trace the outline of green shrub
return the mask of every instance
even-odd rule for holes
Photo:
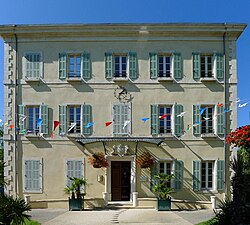
[[[202,222],[195,225],[218,225],[218,221],[217,218],[213,218],[207,221]]]

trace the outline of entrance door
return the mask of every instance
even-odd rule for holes
[[[130,180],[131,174],[131,162],[129,161],[112,161],[111,164],[111,200],[114,201],[129,201],[130,199],[130,190],[131,184]]]

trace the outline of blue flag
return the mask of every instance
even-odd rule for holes
[[[36,128],[39,128],[41,125],[43,121],[43,120],[39,118],[36,123]]]
[[[89,123],[84,127],[86,128],[90,128],[94,123],[95,122],[91,122]]]
[[[200,108],[199,111],[201,116],[203,113],[206,109],[207,108],[205,108]]]
[[[148,120],[150,119],[148,118],[141,118],[141,119],[144,123]]]

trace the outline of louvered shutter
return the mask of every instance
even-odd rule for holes
[[[85,52],[84,53],[83,52],[81,56],[82,66],[82,77],[84,80],[88,80],[91,79],[91,69],[90,54]]]
[[[130,108],[128,104],[117,104],[113,106],[113,133],[116,134],[126,134],[130,133],[131,123],[130,112]],[[130,121],[125,127],[124,125],[125,121]]]
[[[41,105],[40,106],[40,118],[42,119],[42,123],[40,127],[40,133],[48,134],[48,106],[43,104]]]
[[[174,129],[175,127],[174,132],[177,137],[178,137],[182,135],[183,135],[183,117],[178,116],[179,114],[183,112],[183,106],[181,105],[175,104],[174,107],[175,116],[174,117]]]
[[[137,70],[137,54],[133,52],[130,52],[129,55],[129,76],[131,80],[133,80],[137,79],[138,75]]]
[[[87,128],[88,127],[85,127],[87,124],[92,122],[91,114],[92,109],[91,105],[83,104],[85,105],[82,105],[82,132],[80,132],[84,135],[90,135],[92,134],[93,126],[93,125]]]
[[[151,105],[151,134],[153,135],[157,135],[159,132],[159,120],[158,109],[158,105]]]
[[[150,189],[152,190],[154,186],[155,185],[157,184],[157,180],[153,177],[159,173],[159,162],[158,160],[154,160],[154,164],[153,165],[150,169]]]
[[[29,191],[40,192],[42,188],[42,176],[41,172],[42,172],[40,160],[25,160],[25,166],[24,189],[25,191]]]
[[[224,182],[225,184],[224,173],[225,172],[224,169],[225,165],[224,160],[217,160],[217,190],[224,190]]]
[[[183,162],[179,160],[175,160],[174,163],[174,187],[175,191],[177,191],[181,189],[183,184]]]
[[[24,131],[26,128],[26,123],[27,119],[28,118],[24,119],[26,115],[25,114],[25,106],[23,105],[19,105],[18,107],[18,111],[19,115],[18,113],[19,119],[19,126],[20,132]]]
[[[66,53],[60,53],[59,56],[59,79],[66,79],[67,75],[67,57]]]
[[[200,123],[200,110],[199,112],[200,106],[198,105],[193,105],[193,126],[194,124],[193,129],[193,134],[196,135],[200,135],[200,126],[201,128]],[[197,124],[198,122],[199,124]]]
[[[217,107],[217,135],[224,135],[224,119],[225,115],[224,110],[224,106],[220,106],[222,107]]]
[[[65,105],[59,105],[59,134],[62,135],[67,133],[67,118],[66,120],[67,116],[66,118],[67,112],[67,106]]]
[[[153,79],[157,79],[158,75],[158,69],[157,54],[155,53],[149,53],[150,65],[150,78]]]
[[[105,75],[106,79],[112,79],[113,77],[113,72],[112,53],[105,53]]]
[[[216,57],[216,78],[221,81],[225,80],[224,79],[224,58],[223,54],[218,54],[217,52]]]
[[[67,160],[66,165],[67,163],[66,167],[67,169],[66,173],[67,175],[66,184],[69,188],[71,186],[72,182],[69,178],[72,177],[79,178],[83,178],[83,164],[81,160]]]
[[[174,52],[173,57],[174,63],[173,61],[174,69],[173,67],[174,79],[177,80],[181,80],[182,78],[182,61],[181,54],[179,53],[175,53]]]
[[[200,54],[198,53],[193,53],[193,79],[195,80],[199,80],[200,78]]]
[[[200,178],[201,162],[199,161],[193,161],[193,190],[195,191],[199,191],[200,189],[201,184],[200,183]]]

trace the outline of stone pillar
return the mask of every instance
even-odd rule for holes
[[[138,205],[138,192],[133,192],[132,194],[133,198],[132,196],[133,202],[133,207],[137,207]]]
[[[215,210],[216,208],[216,196],[211,196],[210,199],[211,197],[212,209]]]

